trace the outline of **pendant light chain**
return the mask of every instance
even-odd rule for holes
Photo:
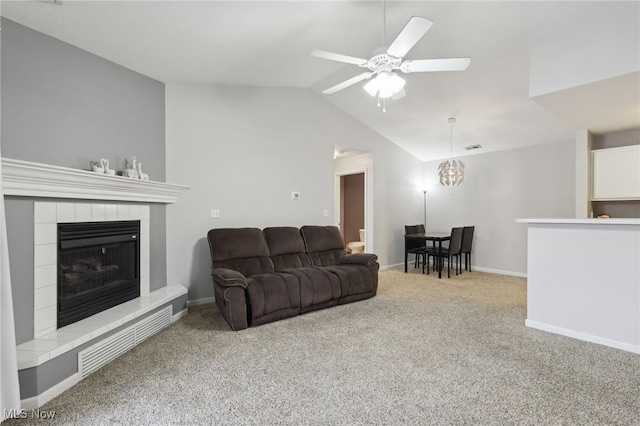
[[[386,48],[386,2],[387,1],[383,0],[383,28],[382,35],[383,37],[382,42],[382,46],[385,46]]]
[[[453,161],[453,126],[455,122],[455,118],[453,121],[450,119],[449,118],[450,130],[450,142],[451,140],[450,147],[450,160]]]

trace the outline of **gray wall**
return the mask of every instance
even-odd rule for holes
[[[446,231],[456,226],[475,225],[472,264],[484,270],[525,275],[527,270],[527,225],[514,222],[519,218],[574,218],[575,200],[575,157],[574,142],[570,141],[477,155],[459,158],[466,164],[465,182],[451,191],[437,183],[437,169],[440,161],[425,163],[425,175],[432,185],[427,194],[427,229],[434,231]]]
[[[121,171],[125,157],[136,155],[143,164],[143,169],[154,181],[164,181],[166,176],[165,157],[165,121],[164,84],[107,61],[92,54],[2,18],[1,81],[1,150],[4,157],[88,170],[90,160],[109,159],[113,168]],[[31,339],[33,332],[33,198],[8,197],[5,201],[18,344]],[[154,205],[151,209],[151,289],[166,286],[166,209],[164,205]]]
[[[135,154],[143,164],[143,170],[155,181],[165,181],[165,137],[164,84],[122,67],[92,54],[3,18],[2,27],[2,155],[6,157],[74,168],[89,169],[89,163],[106,157],[117,170],[122,170],[125,158]]]

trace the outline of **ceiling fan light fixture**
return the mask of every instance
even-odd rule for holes
[[[368,94],[373,97],[377,96],[383,99],[389,98],[401,91],[404,88],[406,81],[395,73],[389,72],[382,72],[375,78],[366,84],[364,87]]]
[[[377,78],[375,78],[370,81],[363,86],[365,90],[370,96],[375,97],[377,94],[379,90],[379,83]]]
[[[311,51],[311,55],[320,58],[355,65],[369,70],[329,88],[321,93],[330,95],[365,80],[372,79],[364,85],[365,91],[371,96],[377,99],[378,107],[382,107],[382,112],[387,111],[385,106],[387,99],[398,100],[403,98],[407,95],[404,89],[405,80],[392,71],[398,70],[403,73],[429,72],[440,71],[463,71],[470,65],[470,58],[427,59],[421,60],[403,60],[404,56],[412,49],[425,34],[433,24],[430,20],[417,16],[412,16],[388,48],[380,48],[375,50],[369,59],[360,58],[318,50]],[[386,4],[383,0],[383,29],[382,46],[386,46]]]

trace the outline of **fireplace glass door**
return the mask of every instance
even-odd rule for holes
[[[58,328],[62,327],[137,297],[140,295],[139,265],[139,221],[119,221],[117,222],[61,223],[58,227],[59,236],[58,275]]]

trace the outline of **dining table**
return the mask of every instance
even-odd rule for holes
[[[436,249],[438,254],[437,258],[438,278],[442,277],[443,262],[441,254],[442,254],[442,243],[445,241],[450,241],[451,237],[451,232],[432,232],[428,231],[424,233],[419,233],[405,234],[405,244],[404,259],[405,273],[408,273],[408,241],[412,240],[431,241]]]

